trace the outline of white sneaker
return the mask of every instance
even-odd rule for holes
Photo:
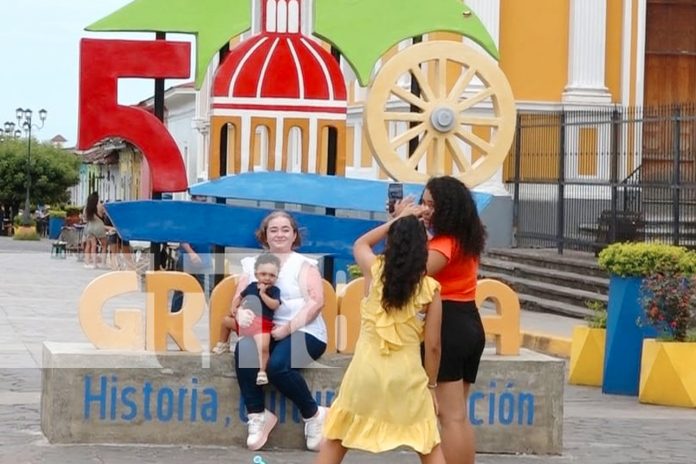
[[[230,346],[229,342],[218,342],[215,346],[211,351],[215,354],[221,354],[226,353],[230,351]]]
[[[267,375],[265,371],[259,371],[257,375],[256,382],[257,385],[265,385],[269,383]]]
[[[255,451],[261,449],[265,444],[271,431],[277,423],[278,419],[273,413],[265,409],[264,412],[248,414],[248,429],[247,446],[249,450]]]
[[[327,412],[327,408],[320,406],[319,405],[317,414],[313,417],[309,419],[305,419],[304,432],[305,432],[306,444],[307,449],[313,451],[318,451],[322,441],[323,427]]]

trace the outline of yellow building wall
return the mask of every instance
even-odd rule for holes
[[[513,141],[510,154],[506,159],[503,168],[503,182],[508,182],[514,179],[515,169],[516,148],[519,143],[520,151],[525,154],[520,165],[520,180],[527,181],[548,181],[553,182],[558,179],[559,169],[559,153],[561,149],[561,119],[558,113],[552,114],[522,114],[519,118],[522,130],[517,132],[518,136],[521,132],[522,139]]]
[[[579,131],[578,169],[578,174],[582,176],[596,176],[598,173],[598,167],[599,155],[597,150],[598,146],[598,136],[596,128],[589,128],[581,127]]]
[[[605,55],[605,83],[612,97],[612,103],[621,103],[621,77],[622,55],[623,15],[623,6],[624,0],[607,0],[606,40]]]
[[[569,33],[569,0],[501,0],[500,39],[499,49],[501,58],[500,65],[509,80],[516,100],[559,102],[567,82]]]

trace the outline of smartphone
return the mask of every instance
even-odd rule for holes
[[[403,199],[403,184],[399,183],[390,183],[388,187],[388,210],[390,214],[394,214],[395,201]]]

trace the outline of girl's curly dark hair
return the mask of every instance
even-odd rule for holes
[[[442,235],[453,236],[457,242],[460,255],[464,256],[479,257],[484,250],[486,237],[486,232],[478,213],[476,205],[471,192],[462,182],[451,176],[432,177],[427,183],[425,187],[433,198],[434,208],[430,221],[431,228],[435,236]]]
[[[427,247],[427,237],[424,225],[414,216],[410,215],[399,219],[392,224],[388,230],[381,281],[383,285],[382,304],[385,311],[398,310],[406,305],[418,289],[422,278],[425,274],[428,254]]]

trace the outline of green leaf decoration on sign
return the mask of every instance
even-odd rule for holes
[[[208,66],[215,54],[232,38],[248,30],[251,24],[250,0],[135,0],[111,14],[88,26],[85,30],[94,31],[140,32],[159,32],[192,34],[196,35],[196,70],[195,83],[196,89],[200,89]]]
[[[459,0],[314,0],[314,34],[338,48],[352,67],[361,85],[366,86],[369,81],[371,72],[378,59],[393,46],[408,38],[437,31],[458,33],[471,39],[478,44],[494,58],[498,60],[498,51],[491,36],[473,11]]]

